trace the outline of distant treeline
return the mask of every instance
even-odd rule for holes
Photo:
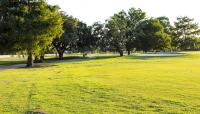
[[[95,51],[104,52],[108,51],[113,52],[118,52],[123,57],[125,50],[129,55],[134,51],[156,51],[199,50],[200,46],[200,40],[199,36],[200,30],[198,24],[193,21],[195,20],[186,16],[181,17],[177,17],[177,21],[171,24],[169,18],[164,16],[160,17],[148,17],[145,12],[140,9],[131,8],[127,11],[121,11],[115,14],[103,23],[97,22],[90,26],[76,18],[68,15],[64,12],[60,11],[58,6],[51,6],[44,0],[0,0],[0,54],[8,54],[19,53],[28,55],[27,66],[30,67],[33,65],[33,61],[38,62],[42,62],[45,53],[52,53],[56,51],[59,55],[59,59],[63,59],[63,55],[65,51],[80,52],[86,57],[87,53]]]

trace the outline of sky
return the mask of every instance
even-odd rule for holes
[[[176,21],[176,17],[181,16],[188,16],[195,19],[195,22],[200,23],[200,0],[47,0],[49,4],[54,5],[58,5],[60,6],[62,11],[64,11],[68,14],[73,16],[84,22],[85,22],[89,25],[91,25],[95,22],[99,21],[103,23],[106,19],[108,19],[115,13],[117,13],[122,10],[128,11],[128,9],[133,7],[137,8],[141,8],[142,10],[146,12],[149,17],[154,17],[165,16],[169,17],[170,21],[172,22]]]

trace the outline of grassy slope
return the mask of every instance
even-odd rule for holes
[[[49,114],[86,113],[100,113],[98,114],[107,113],[155,113],[192,113],[200,113],[200,53],[193,52],[190,56],[180,57],[130,57],[104,58],[93,60],[75,62],[55,63],[54,66],[48,67],[28,69],[17,69],[0,72],[0,114],[22,114],[29,111],[36,111],[45,112]]]

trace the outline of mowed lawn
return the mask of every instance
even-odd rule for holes
[[[70,113],[81,114],[131,114],[135,113],[138,114],[142,113],[147,114],[155,113],[172,114],[200,114],[200,52],[188,52],[187,56],[173,57],[139,57],[135,56],[117,57],[118,56],[97,57],[97,59],[81,61],[67,61],[47,64],[39,68],[32,68],[30,69],[26,68],[12,69],[0,72],[0,114],[34,114],[31,112],[43,112],[47,114],[66,114]]]

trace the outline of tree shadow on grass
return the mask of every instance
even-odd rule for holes
[[[108,59],[119,58],[121,56],[113,55],[111,56],[98,56],[95,58],[93,59],[96,60],[101,60]]]
[[[98,56],[94,56],[90,57],[91,56],[83,58],[82,56],[72,56],[64,57],[63,60],[59,60],[58,58],[51,58],[45,59],[43,63],[38,63],[36,64],[32,67],[30,68],[45,68],[49,67],[58,66],[54,63],[58,63],[75,62],[89,61],[94,60],[103,60],[107,59],[120,58],[120,56],[116,55],[102,55]],[[186,57],[190,54],[186,54],[178,55],[179,54],[172,56],[166,56],[168,55],[164,56],[165,55],[159,56],[160,55],[156,56],[125,56],[124,58],[136,60],[143,60],[158,59],[162,59],[177,58],[181,58]],[[27,62],[23,61],[0,61],[0,68],[7,67],[10,69],[17,68],[24,69],[22,68],[27,68],[25,64]],[[18,67],[12,66],[15,65],[19,65],[17,64],[25,65],[22,67],[23,66]]]
[[[23,64],[27,63],[24,61],[0,61],[0,67],[11,66],[12,65]]]
[[[63,57],[63,59],[59,61],[66,60],[71,60],[80,59],[84,57],[78,56],[69,56],[67,57]],[[46,58],[44,62],[48,62],[46,63],[51,62],[58,61],[60,59],[58,58],[47,58],[47,60]]]
[[[25,66],[16,68],[19,69],[31,69],[44,68],[53,67],[58,65],[53,64],[39,63],[40,64],[35,64],[31,67],[27,67]]]
[[[67,56],[69,57],[65,57],[61,60],[58,59],[60,58],[48,58],[43,61],[43,63],[61,63],[64,62],[62,63],[67,62],[75,62],[89,60],[91,59],[88,57],[82,58],[84,57],[78,56]]]
[[[168,56],[167,55],[165,56],[162,55],[162,56],[157,55],[159,56],[127,56],[127,59],[131,59],[142,60],[157,59],[164,59],[175,58],[179,58],[186,57],[189,55],[185,54],[184,55],[180,55]]]
[[[44,63],[57,63],[72,62],[77,62],[84,61],[99,60],[110,59],[119,57],[121,56],[112,55],[114,56],[95,56],[91,57],[89,56],[84,58],[84,57],[79,56],[75,56],[65,57],[61,60],[60,60],[57,58],[55,58],[45,59]]]

